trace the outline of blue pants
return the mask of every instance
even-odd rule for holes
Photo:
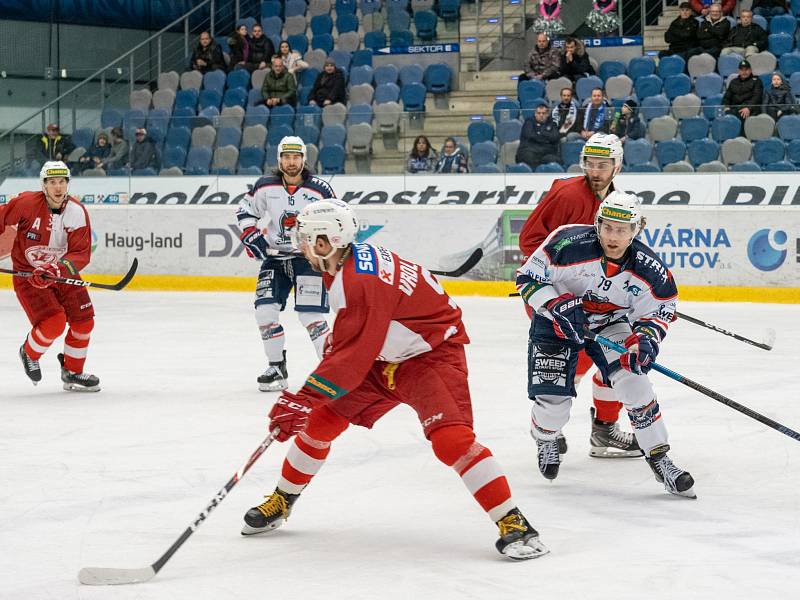
[[[280,310],[284,311],[290,291],[294,290],[295,312],[312,312],[329,313],[328,297],[321,274],[314,271],[306,258],[299,257],[283,260],[269,258],[263,261],[260,270],[256,287],[255,307],[266,304],[280,304]]]

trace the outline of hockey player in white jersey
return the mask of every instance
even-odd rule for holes
[[[237,214],[239,226],[242,232],[240,238],[249,255],[262,261],[256,286],[255,313],[269,366],[257,379],[260,391],[278,391],[288,388],[284,330],[280,323],[280,314],[285,308],[289,293],[294,290],[295,309],[300,321],[307,330],[318,356],[321,357],[325,342],[329,332],[326,316],[329,310],[327,293],[320,274],[313,271],[307,260],[292,247],[290,234],[296,223],[296,216],[310,203],[323,199],[335,198],[335,194],[327,182],[310,174],[305,162],[306,148],[301,138],[287,135],[278,144],[278,169],[271,175],[260,178],[240,203]]]
[[[545,478],[552,480],[558,476],[560,460],[556,435],[568,421],[572,401],[576,394],[574,379],[578,352],[584,348],[597,366],[606,382],[611,384],[627,410],[637,440],[656,478],[669,493],[694,498],[693,479],[689,473],[675,466],[667,455],[669,448],[666,429],[654,390],[647,374],[674,317],[677,299],[677,289],[671,273],[650,248],[635,238],[645,225],[638,199],[634,195],[616,191],[608,195],[598,209],[594,225],[565,225],[554,230],[517,272],[516,285],[523,299],[535,312],[530,329],[528,360],[528,394],[533,403],[533,434],[537,441],[539,470]],[[585,327],[627,348],[627,353],[620,354],[584,337]]]

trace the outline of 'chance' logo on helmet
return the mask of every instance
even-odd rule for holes
[[[297,144],[285,143],[281,148],[281,152],[291,152],[302,153],[302,147]]]
[[[68,177],[69,173],[68,169],[60,168],[52,168],[45,171],[45,178],[56,177]]]
[[[630,222],[633,217],[633,212],[619,208],[607,206],[603,206],[601,212],[601,217],[619,221]]]
[[[597,146],[592,146],[586,145],[583,149],[583,153],[588,156],[609,157],[611,156],[611,149],[607,147]]]

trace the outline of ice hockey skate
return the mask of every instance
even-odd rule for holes
[[[557,439],[551,440],[541,440],[537,439],[538,457],[538,464],[540,472],[546,479],[553,480],[558,476],[560,461],[559,444]]]
[[[496,549],[505,556],[513,560],[525,560],[538,558],[546,554],[550,551],[539,539],[539,534],[527,521],[517,508],[513,508],[501,520],[497,521],[501,537],[496,542]]]
[[[646,460],[653,472],[657,481],[664,484],[665,489],[669,492],[673,494],[693,499],[696,499],[696,495],[693,489],[694,481],[690,473],[676,466],[667,455],[669,449],[669,445],[665,445],[655,448]]]
[[[617,423],[608,423],[595,418],[595,410],[593,406],[590,410],[592,421],[592,429],[590,437],[590,456],[601,458],[612,458],[639,457],[644,455],[633,433],[622,431]]]
[[[244,525],[241,532],[242,535],[251,535],[270,532],[280,527],[290,516],[292,507],[300,494],[288,494],[276,488],[274,492],[267,497],[263,503],[248,510],[244,517]]]
[[[60,352],[57,357],[61,367],[61,379],[64,384],[62,388],[66,391],[87,392],[97,392],[101,390],[99,385],[100,381],[98,377],[94,375],[86,373],[75,373],[65,368],[64,363],[64,355]]]
[[[29,357],[26,352],[24,343],[20,347],[19,354],[26,375],[30,378],[34,385],[36,385],[41,381],[42,377],[39,361]]]
[[[264,392],[279,391],[287,389],[288,385],[288,374],[286,366],[286,352],[283,350],[283,360],[279,362],[270,362],[268,367],[264,373],[258,377],[259,390]]]

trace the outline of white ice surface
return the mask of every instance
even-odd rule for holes
[[[80,586],[75,578],[81,566],[145,567],[159,557],[204,507],[264,437],[266,414],[275,396],[258,392],[255,379],[265,365],[248,294],[93,293],[98,316],[86,369],[101,377],[103,392],[83,395],[62,392],[56,360],[61,340],[43,357],[44,379],[36,388],[24,377],[16,351],[29,327],[11,292],[0,290],[0,598],[18,600],[63,599],[261,599],[528,598],[734,599],[797,598],[800,593],[800,443],[657,373],[652,374],[671,436],[673,460],[695,475],[697,502],[667,495],[641,459],[603,460],[588,457],[589,385],[584,382],[565,432],[571,445],[557,481],[547,482],[537,472],[534,445],[528,434],[529,408],[525,385],[527,322],[517,299],[459,298],[473,343],[468,347],[478,440],[493,450],[508,474],[517,503],[541,533],[552,554],[536,561],[508,563],[492,548],[497,532],[454,474],[435,459],[410,408],[398,407],[371,431],[354,427],[338,440],[327,464],[300,500],[288,524],[271,536],[240,537],[241,515],[273,489],[285,448],[275,443],[152,582],[130,587],[94,588]],[[768,353],[688,323],[675,323],[658,361],[794,429],[800,429],[800,324],[797,305],[681,304],[682,311],[757,339],[768,326],[779,331],[774,351]],[[290,310],[285,321],[291,387],[296,388],[314,364],[311,344]]]

